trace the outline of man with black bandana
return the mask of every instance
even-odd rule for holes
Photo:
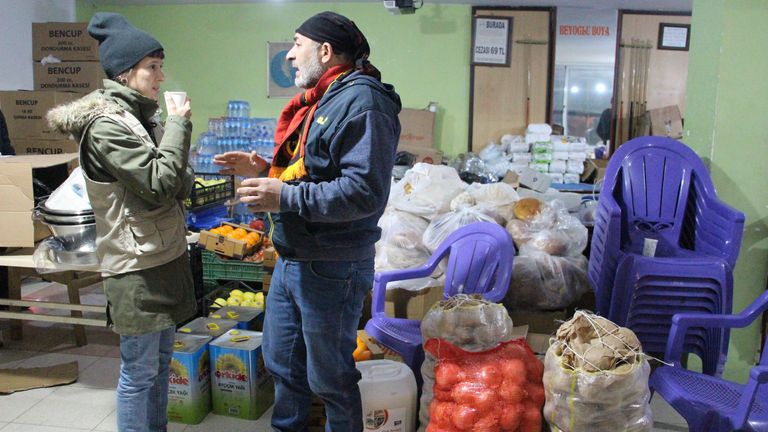
[[[361,401],[357,383],[360,378],[352,354],[356,345],[356,332],[365,297],[371,289],[374,271],[374,245],[381,235],[377,223],[386,205],[400,126],[397,115],[400,110],[400,100],[392,86],[381,82],[379,71],[367,61],[371,49],[364,35],[348,18],[332,12],[323,12],[308,19],[296,31],[287,59],[298,69],[294,84],[306,90],[294,97],[280,114],[276,131],[273,161],[266,178],[254,178],[266,170],[266,163],[253,153],[231,152],[216,156],[213,162],[224,167],[221,172],[249,176],[238,190],[241,200],[257,212],[269,212],[271,223],[271,239],[280,256],[275,268],[267,299],[263,346],[265,364],[275,381],[276,398],[271,425],[277,431],[305,431],[312,392],[324,400],[329,431],[363,431]]]

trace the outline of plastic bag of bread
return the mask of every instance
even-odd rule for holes
[[[408,269],[418,267],[426,263],[432,253],[423,248],[417,248],[413,249],[403,248],[388,243],[378,242],[375,245],[376,254],[375,255],[375,271]]]
[[[507,221],[505,228],[512,238],[518,251],[520,250],[523,245],[530,241],[535,233],[530,227],[530,224],[524,221],[517,219],[512,219]]]
[[[512,309],[535,310],[548,310],[565,308],[571,305],[590,289],[586,274],[587,266],[587,259],[582,255],[565,257],[553,256],[531,249],[527,255],[516,256],[513,263],[513,270],[509,288],[503,301],[504,305]]]
[[[491,183],[487,184],[477,183],[473,183],[466,188],[465,192],[471,195],[475,200],[477,204],[484,204],[493,207],[497,207],[514,203],[519,200],[519,196],[513,187],[506,183]]]
[[[448,211],[451,200],[462,192],[467,186],[460,178],[456,170],[452,167],[422,163],[417,163],[404,174],[403,178],[392,186],[389,199],[389,204],[400,210],[421,216],[430,219],[437,215]]]
[[[485,351],[497,346],[499,343],[511,340],[513,324],[508,312],[502,305],[488,301],[476,294],[471,295],[459,294],[448,299],[442,300],[431,307],[421,322],[422,341],[426,341],[430,339],[437,338],[444,340],[466,351],[475,352]],[[424,432],[429,422],[429,407],[433,397],[433,387],[435,380],[435,373],[436,357],[425,350],[425,358],[421,370],[423,381],[419,415],[420,424],[419,431]]]
[[[400,211],[389,205],[380,219],[378,225],[382,230],[382,237],[376,244],[375,267],[376,271],[414,268],[424,264],[429,258],[431,254],[423,244],[422,235],[428,225],[428,221],[416,215]]]
[[[599,316],[577,311],[573,318],[560,326],[545,356],[544,385],[546,400],[543,415],[553,431],[651,431],[653,425],[648,384],[650,367],[633,332]]]
[[[551,206],[546,204],[541,206],[539,214],[527,222],[527,230],[523,236],[519,233],[523,230],[516,224],[508,230],[515,240],[516,230],[518,239],[523,242],[519,245],[520,255],[527,255],[534,254],[539,251],[556,256],[576,256],[581,255],[588,241],[588,230],[577,218],[572,216],[558,202],[553,202]]]
[[[406,249],[422,249],[426,251],[422,239],[423,234],[429,224],[429,221],[417,215],[398,210],[392,206],[388,206],[379,220],[378,225],[381,229],[381,237],[379,241],[386,244]]]
[[[530,222],[539,215],[544,205],[543,202],[535,198],[522,198],[516,202],[513,208],[513,213],[515,218],[526,222]]]
[[[462,207],[450,212],[437,216],[430,222],[423,235],[422,239],[424,244],[431,252],[435,251],[446,237],[461,227],[475,222],[484,221],[496,223],[494,218],[485,214],[477,207]]]

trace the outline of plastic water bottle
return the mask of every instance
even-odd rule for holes
[[[234,117],[236,113],[236,102],[232,100],[229,100],[227,106],[227,116],[230,117]]]
[[[189,166],[193,169],[194,172],[200,172],[199,167],[198,159],[198,155],[196,152],[192,152],[189,154],[189,158],[188,162]]]

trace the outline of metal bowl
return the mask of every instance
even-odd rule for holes
[[[91,268],[99,266],[99,261],[95,251],[72,251],[53,249],[49,249],[49,256],[50,260],[58,264],[60,264],[75,268]]]
[[[96,232],[96,227],[95,223],[64,225],[51,223],[43,221],[50,229],[54,237],[59,240],[67,251],[83,250],[85,248],[95,250]]]
[[[61,225],[72,225],[92,223],[95,221],[95,217],[93,213],[80,215],[62,215],[46,213],[37,207],[33,212],[33,219],[41,221],[45,223],[51,223]]]

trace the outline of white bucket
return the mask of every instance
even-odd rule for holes
[[[415,432],[417,392],[416,382],[413,373],[407,365],[389,360],[371,360],[356,363],[356,367],[363,374],[359,384],[362,400],[363,423],[366,432],[370,431],[379,432]]]

